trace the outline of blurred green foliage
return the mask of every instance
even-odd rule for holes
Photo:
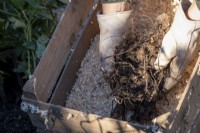
[[[13,71],[22,74],[24,78],[26,78],[33,73],[36,66],[43,54],[57,23],[57,18],[56,14],[53,10],[63,5],[59,1],[55,0],[1,0],[0,3],[0,62],[6,63],[8,60],[12,60],[14,67]],[[0,84],[3,83],[4,76],[4,72],[0,69]]]

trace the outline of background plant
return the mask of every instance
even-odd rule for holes
[[[21,76],[26,79],[30,75],[32,74],[42,56],[50,38],[54,30],[57,23],[57,19],[56,14],[53,10],[63,5],[56,0],[1,0],[0,3],[0,64],[5,63],[11,63],[13,67],[12,70],[17,73],[20,73]],[[4,80],[5,74],[4,70],[0,69],[0,84],[2,84]]]

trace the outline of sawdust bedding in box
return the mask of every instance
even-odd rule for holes
[[[103,76],[100,70],[99,57],[98,49],[99,35],[97,35],[92,41],[92,43],[86,55],[81,64],[81,66],[78,72],[78,77],[72,89],[72,91],[67,99],[66,103],[66,107],[73,109],[79,110],[87,113],[91,113],[104,116],[108,118],[110,114],[110,110],[112,106],[112,101],[110,96],[111,92],[111,90],[103,77]]]

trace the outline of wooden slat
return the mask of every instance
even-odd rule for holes
[[[35,89],[35,84],[36,80],[35,77],[32,76],[25,84],[23,88],[23,95],[27,98],[33,99],[37,100]]]
[[[167,113],[165,113],[161,115],[156,118],[156,124],[160,127],[164,129],[168,130],[168,125],[169,125],[171,121],[169,119],[171,115],[170,111],[169,113],[168,111]],[[172,119],[172,121],[173,121],[173,120]]]
[[[37,132],[39,130],[43,131],[43,133],[45,133],[46,130],[47,132],[46,125],[43,123],[45,123],[45,119],[43,118],[38,114],[36,114],[28,113],[29,117],[30,118],[32,123],[37,129]]]
[[[37,99],[43,101],[47,101],[52,92],[53,89],[64,65],[66,61],[71,48],[71,46],[76,39],[77,36],[79,32],[82,27],[84,21],[88,15],[89,12],[93,5],[94,1],[95,0],[86,1],[88,0],[72,0],[72,1],[68,3],[67,7],[61,18],[59,23],[53,35],[52,36],[47,48],[46,48],[45,52],[36,69],[33,75],[36,79],[35,92]],[[23,90],[26,91],[26,89]]]
[[[181,133],[184,132],[188,132],[193,130],[193,132],[191,133],[198,133],[200,130],[197,130],[198,127],[199,129],[200,122],[198,118],[200,118],[199,114],[200,112],[200,76],[197,75],[198,69],[199,71],[200,58],[200,57],[199,57],[195,67],[188,83],[182,96],[182,99],[180,100],[178,105],[176,109],[177,111],[177,115],[174,121],[171,125],[170,133],[171,132],[175,132],[177,131]]]
[[[40,108],[38,109],[48,110],[48,119],[46,119],[46,124],[49,131],[56,133],[140,133],[149,132],[149,130],[147,126],[141,125],[134,125],[124,121],[121,121],[92,114],[86,114],[82,112],[66,108],[60,107],[62,106],[57,106],[39,101],[32,100],[24,98],[23,96],[23,101],[36,106]],[[36,121],[33,122],[34,127],[38,125],[38,124],[36,119],[40,117],[40,114],[33,114],[31,115],[36,115],[35,118]],[[41,128],[46,125],[45,124],[40,122],[40,130],[46,130]],[[44,123],[45,122],[45,118],[42,118]],[[31,114],[30,111],[29,114]]]
[[[94,38],[95,35],[99,33],[99,28],[96,16],[97,11],[100,10],[100,5],[101,4],[95,3],[96,6],[98,4],[98,6],[95,11],[92,8],[90,15],[86,21],[86,25],[85,23],[86,28],[83,29],[84,32],[81,32],[80,36],[80,40],[79,38],[76,45],[75,43],[74,51],[71,53],[69,61],[67,63],[63,72],[56,88],[52,98],[51,99],[50,103],[57,105],[62,105],[63,107],[67,97],[67,93],[71,93],[70,92],[76,80],[77,76],[77,72],[79,68],[83,58],[84,58],[87,51],[91,43],[91,39]]]

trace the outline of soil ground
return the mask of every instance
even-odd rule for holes
[[[12,66],[9,65],[11,64],[0,64],[1,69],[5,70],[5,71],[10,74],[5,78],[4,83],[5,96],[6,98],[2,100],[0,96],[0,133],[34,133],[36,132],[36,128],[34,127],[33,126],[27,113],[23,112],[20,108],[21,98],[22,91],[21,90],[22,86],[20,86],[20,85],[17,74],[16,74],[9,70],[11,70]]]
[[[5,107],[1,106],[0,109],[0,122],[1,120],[0,127],[0,133],[35,133],[36,131],[37,130],[33,127],[31,122],[28,116],[28,114],[22,111],[21,111],[19,106],[15,106],[14,104],[10,104]]]

